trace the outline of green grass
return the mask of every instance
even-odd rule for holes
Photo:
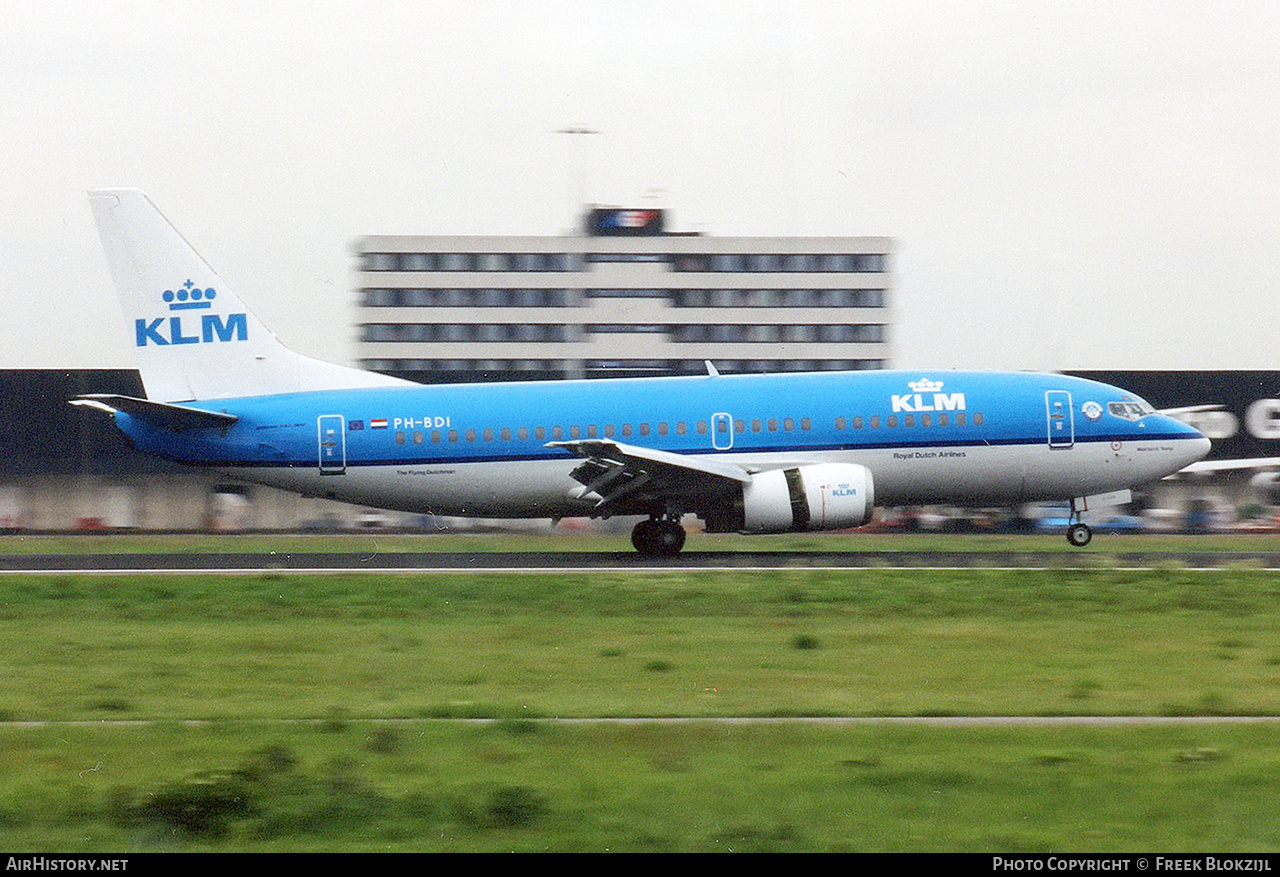
[[[1276,851],[1280,842],[1272,804],[1280,773],[1280,741],[1272,730],[1257,727],[990,729],[697,725],[576,726],[418,722],[389,725],[298,726],[240,725],[0,729],[0,844],[11,850],[98,852],[143,851],[932,851],[1009,852]]]
[[[1280,730],[1274,726],[963,728],[723,724],[558,726],[534,718],[647,716],[1280,715],[1280,574],[1244,569],[1192,573],[1172,566],[1155,570],[937,571],[896,570],[517,574],[5,575],[0,590],[0,846],[45,850],[215,849],[648,850],[1275,850],[1280,842],[1272,811],[1280,770]],[[162,803],[209,816],[209,828],[168,823]]]
[[[0,695],[0,716],[21,720],[314,718],[339,705],[355,718],[526,715],[583,716],[1070,714],[1170,715],[1235,713],[1280,715],[1280,575],[1256,571],[1188,572],[1170,571],[803,571],[654,573],[323,575],[270,573],[239,576],[9,576],[0,581],[0,668],[7,683]]]

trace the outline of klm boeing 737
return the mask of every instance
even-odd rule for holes
[[[461,517],[532,518],[643,516],[631,539],[642,555],[674,555],[685,543],[682,515],[695,514],[710,532],[768,533],[855,528],[870,522],[875,507],[934,503],[991,505],[1070,499],[1069,541],[1080,547],[1092,536],[1080,517],[1088,508],[1128,501],[1129,489],[1176,472],[1207,454],[1209,442],[1201,433],[1114,386],[1055,374],[888,371],[773,375],[719,375],[709,363],[707,376],[428,386],[310,359],[287,349],[250,311],[141,192],[134,190],[92,191],[90,198],[147,396],[83,395],[72,403],[108,412],[136,449],[298,493],[382,508]]]

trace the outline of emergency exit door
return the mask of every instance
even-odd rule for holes
[[[335,475],[345,473],[346,464],[345,451],[345,426],[344,417],[340,415],[323,415],[318,418],[318,460],[320,475]]]
[[[1046,392],[1047,424],[1047,438],[1049,447],[1064,449],[1074,447],[1074,426],[1071,395],[1068,391],[1055,390]]]

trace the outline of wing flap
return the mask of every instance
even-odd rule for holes
[[[595,501],[594,514],[607,516],[627,507],[636,512],[643,506],[682,496],[725,489],[730,484],[751,482],[752,475],[741,466],[702,457],[692,457],[605,440],[576,440],[548,443],[546,447],[563,449],[586,460],[570,474],[584,487],[573,492],[576,498]]]
[[[561,448],[588,459],[610,460],[622,464],[631,464],[654,467],[666,467],[675,470],[745,483],[750,482],[752,476],[746,469],[738,465],[700,457],[693,457],[605,440],[579,440],[547,443],[546,447]]]

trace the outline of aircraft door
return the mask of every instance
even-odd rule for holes
[[[732,417],[727,413],[717,413],[712,416],[711,425],[712,440],[713,448],[717,450],[730,450],[733,445],[733,430]]]
[[[1060,390],[1046,391],[1047,425],[1047,440],[1050,448],[1068,449],[1074,447],[1074,423],[1071,396],[1069,392]]]
[[[320,475],[331,475],[344,474],[346,468],[345,423],[342,415],[323,415],[318,418],[318,462]]]

